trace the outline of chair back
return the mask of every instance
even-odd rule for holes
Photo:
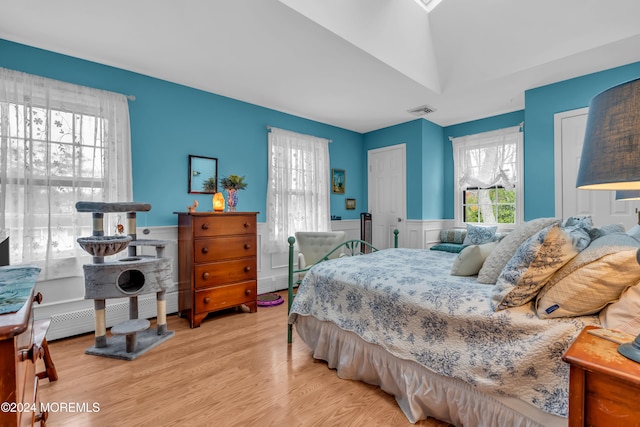
[[[320,260],[330,251],[340,244],[346,241],[346,232],[342,231],[334,232],[296,232],[295,237],[298,245],[299,253],[303,254],[302,258],[299,257],[299,262],[304,264],[297,267],[301,269],[314,264]],[[339,257],[341,251],[339,250],[329,256],[330,259]]]

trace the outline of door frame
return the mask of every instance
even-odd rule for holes
[[[564,160],[562,154],[562,121],[568,118],[588,114],[589,107],[585,107],[554,114],[554,173],[555,195],[555,218],[564,218],[563,211],[563,162]]]

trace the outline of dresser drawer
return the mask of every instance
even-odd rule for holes
[[[256,279],[257,273],[255,268],[256,262],[255,257],[247,258],[235,260],[197,265],[194,270],[194,280],[196,289],[201,289],[223,284]]]
[[[239,305],[246,302],[256,301],[257,282],[254,280],[231,285],[227,285],[205,290],[199,290],[195,292],[195,305],[196,313],[203,313],[222,309]]]
[[[196,263],[209,262],[213,261],[246,257],[256,257],[256,239],[255,235],[240,235],[242,236],[220,237],[199,239],[195,239],[194,244],[194,260]]]
[[[193,229],[194,237],[206,237],[245,234],[256,234],[256,225],[255,220],[246,216],[219,216],[214,215],[206,217],[194,217],[193,222]]]
[[[637,386],[615,378],[600,374],[586,373],[585,399],[586,417],[585,416],[586,425],[602,426],[618,424],[614,421],[619,421],[621,425],[640,425],[640,421],[638,418],[638,401],[640,398],[640,390]],[[636,420],[636,424],[630,423],[630,420]]]

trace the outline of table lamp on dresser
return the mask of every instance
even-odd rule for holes
[[[596,190],[617,190],[616,198],[630,198],[634,193],[622,193],[626,191],[640,193],[640,79],[636,79],[611,88],[595,96],[590,102],[585,137],[576,185],[579,189]],[[640,334],[632,343],[619,345],[618,350],[625,357],[640,363]],[[640,269],[640,252],[636,257]]]

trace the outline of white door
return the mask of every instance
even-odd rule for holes
[[[396,227],[399,231],[399,247],[404,239],[406,212],[406,148],[405,143],[393,146],[370,150],[368,154],[368,203],[369,211],[372,215],[372,245],[379,249],[393,247],[394,236],[393,231]]]
[[[557,218],[566,218],[573,215],[591,215],[595,226],[617,223],[623,224],[627,230],[637,223],[638,219],[635,212],[640,203],[636,201],[615,201],[615,191],[593,190],[580,190],[576,188],[576,182],[586,127],[588,108],[584,108],[554,115],[555,137],[556,214]]]

